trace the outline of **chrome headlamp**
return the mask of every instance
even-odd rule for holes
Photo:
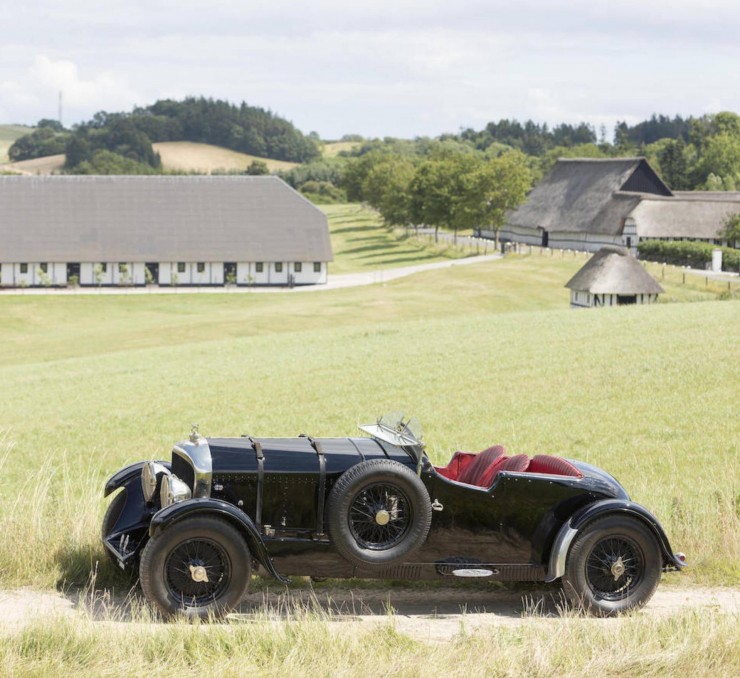
[[[169,475],[167,468],[156,462],[150,461],[145,463],[142,469],[141,476],[142,490],[145,501],[148,503],[152,502],[157,492],[159,482],[159,478]]]
[[[187,484],[175,476],[168,474],[162,476],[160,491],[160,500],[161,508],[164,508],[174,503],[186,500],[191,498],[191,491]]]

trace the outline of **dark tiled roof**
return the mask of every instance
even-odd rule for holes
[[[0,181],[0,262],[39,261],[57,262],[112,261],[134,262],[181,261],[247,262],[262,261],[329,261],[333,259],[326,215],[277,177],[59,176],[31,177],[1,176]]]

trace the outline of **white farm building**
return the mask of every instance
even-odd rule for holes
[[[178,285],[219,286],[230,282],[239,285],[301,285],[326,283],[328,262],[333,259],[326,215],[276,176],[42,176],[36,177],[0,176],[0,284],[5,287],[82,285]]]

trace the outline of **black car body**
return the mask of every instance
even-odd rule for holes
[[[371,437],[341,438],[202,438],[195,429],[188,440],[174,446],[171,461],[139,462],[121,470],[106,483],[106,496],[120,489],[103,520],[103,542],[112,559],[124,570],[139,571],[143,592],[167,614],[180,612],[200,616],[223,613],[234,607],[245,592],[253,565],[284,583],[289,575],[344,578],[442,579],[452,577],[472,577],[503,581],[562,581],[571,599],[598,613],[609,614],[643,604],[654,593],[662,570],[683,568],[683,554],[674,554],[659,521],[644,508],[632,502],[620,484],[606,472],[585,463],[544,455],[507,457],[499,446],[475,454],[458,452],[446,467],[432,466],[410,424],[394,417],[363,428]]]

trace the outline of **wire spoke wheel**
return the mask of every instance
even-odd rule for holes
[[[565,592],[574,605],[596,615],[609,616],[640,607],[650,599],[658,585],[662,571],[663,559],[660,546],[652,529],[640,520],[617,514],[610,514],[593,521],[580,531],[568,553],[563,581]]]
[[[251,574],[251,555],[244,539],[235,527],[218,518],[207,516],[193,516],[181,520],[150,539],[143,551],[140,566],[140,579],[143,592],[168,618],[180,614],[192,617],[222,616],[237,605],[246,591]]]
[[[386,483],[378,483],[366,487],[357,494],[350,505],[349,522],[351,532],[358,544],[370,550],[382,550],[391,548],[401,541],[407,533],[413,518],[410,502],[404,493],[394,485]]]
[[[644,557],[638,545],[627,537],[608,537],[596,543],[586,561],[586,578],[595,595],[605,600],[614,601],[625,597],[640,584],[644,569]]]
[[[412,469],[396,461],[388,459],[374,459],[361,462],[348,469],[336,482],[329,493],[326,512],[328,530],[333,545],[344,558],[360,568],[376,571],[409,558],[425,541],[431,525],[431,502],[425,485]]]
[[[172,551],[165,564],[166,584],[172,596],[181,600],[185,607],[199,607],[218,599],[225,589],[229,581],[231,566],[227,553],[220,545],[208,538],[186,540]]]

